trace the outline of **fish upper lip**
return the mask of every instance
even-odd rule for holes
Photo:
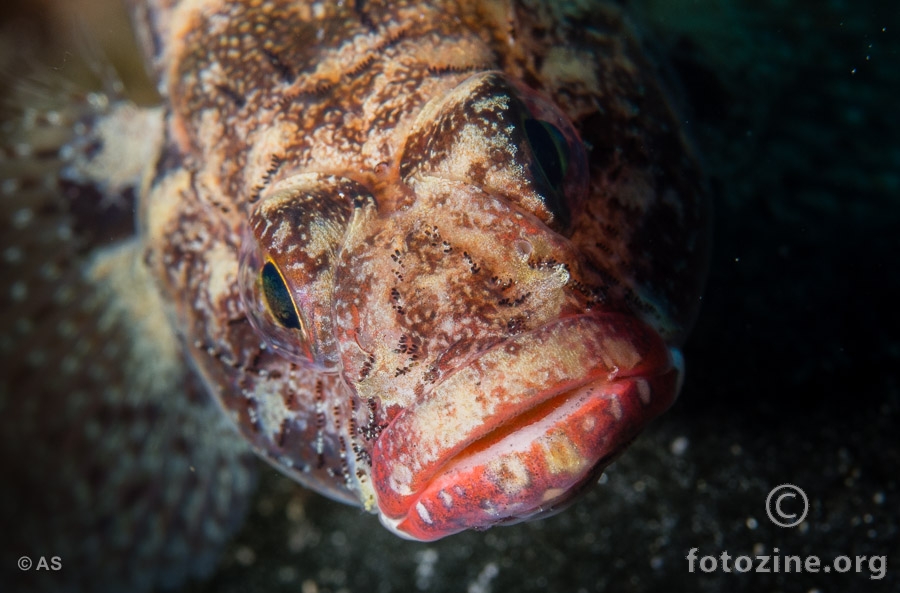
[[[629,315],[618,313],[588,313],[558,319],[532,331],[501,341],[447,377],[415,405],[398,414],[380,436],[373,450],[373,477],[382,513],[389,517],[399,518],[408,513],[419,492],[440,476],[532,426],[543,431],[556,410],[574,409],[573,398],[589,399],[584,387],[657,371],[668,359],[668,351],[652,330]]]

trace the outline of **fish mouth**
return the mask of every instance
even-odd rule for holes
[[[680,371],[676,359],[656,332],[633,316],[622,313],[602,313],[565,317],[532,331],[504,340],[443,380],[415,404],[397,415],[381,434],[372,450],[372,479],[383,524],[405,538],[430,541],[467,529],[483,529],[497,524],[512,523],[551,513],[568,502],[640,432],[644,425],[668,408],[675,399]]]

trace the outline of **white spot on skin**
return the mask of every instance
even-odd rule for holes
[[[282,220],[271,239],[271,247],[276,250],[283,250],[285,240],[290,236],[291,228],[290,222],[287,220]]]
[[[566,490],[559,488],[549,488],[542,496],[541,501],[544,503],[554,500],[558,498],[566,492]]]
[[[649,384],[646,379],[639,378],[635,380],[635,385],[638,391],[639,396],[641,401],[644,405],[649,405],[651,398],[651,390]]]
[[[582,429],[584,433],[589,433],[593,430],[596,423],[596,419],[592,416],[586,416],[582,422]]]
[[[229,296],[238,272],[238,263],[233,250],[221,243],[216,243],[206,256],[209,273],[208,288],[210,299],[214,303]]]
[[[432,519],[427,509],[421,501],[416,504],[416,509],[417,513],[422,520],[424,522],[428,524],[432,524]]]
[[[493,481],[502,489],[505,494],[513,496],[522,490],[528,487],[530,480],[528,469],[524,462],[517,456],[502,458],[489,464],[488,469]]]
[[[438,494],[438,495],[445,507],[448,509],[452,508],[453,501],[452,495],[441,489]]]
[[[602,351],[600,354],[605,366],[619,370],[623,369],[628,370],[632,369],[641,362],[641,356],[629,340],[616,337],[610,337],[602,341]]]
[[[612,394],[608,396],[609,406],[608,408],[610,412],[616,420],[621,420],[623,414],[621,404],[619,401],[617,394]]]
[[[409,486],[412,479],[412,472],[406,465],[396,464],[392,471],[389,481],[391,489],[393,490],[402,496],[406,496],[412,493],[412,491]]]

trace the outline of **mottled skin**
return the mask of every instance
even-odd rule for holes
[[[145,110],[90,94],[67,105],[32,103],[4,139],[0,161],[0,272],[8,280],[0,310],[0,471],[13,487],[0,490],[3,559],[58,551],[66,560],[65,572],[24,574],[3,560],[0,588],[38,590],[83,587],[143,591],[209,573],[218,550],[236,526],[253,482],[244,443],[297,480],[342,501],[362,504],[398,534],[423,540],[543,515],[562,507],[674,399],[681,378],[680,346],[696,312],[705,264],[707,213],[701,179],[649,63],[617,11],[593,3],[556,9],[540,3],[315,3],[185,0],[132,3],[131,9],[164,106]],[[288,295],[272,307],[272,281]],[[43,103],[70,96],[45,89]],[[553,167],[563,151],[569,166]]]
[[[54,78],[16,81],[26,107],[20,118],[4,122],[0,156],[0,319],[0,493],[0,591],[147,591],[211,573],[223,544],[239,525],[254,485],[254,459],[189,367],[177,333],[166,316],[162,295],[141,260],[142,246],[133,236],[133,209],[142,167],[152,158],[161,133],[159,109],[140,110],[127,103],[111,103],[100,93],[70,95]],[[62,570],[19,570],[15,562],[20,556],[61,558]]]
[[[562,504],[627,445],[645,423],[672,404],[680,378],[679,346],[696,312],[705,262],[707,210],[695,165],[650,66],[618,13],[600,5],[553,8],[538,2],[312,3],[292,1],[162,0],[133,4],[135,22],[167,108],[160,155],[146,178],[139,212],[145,262],[156,278],[196,371],[257,452],[302,482],[343,501],[360,502],[401,535],[424,540],[542,514]],[[568,148],[570,165],[557,188],[542,168],[522,124],[529,118],[553,123]],[[300,329],[280,327],[261,295],[261,268],[269,260],[280,271],[300,321]]]

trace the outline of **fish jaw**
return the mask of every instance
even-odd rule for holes
[[[626,313],[591,313],[559,319],[531,332],[505,340],[441,382],[409,408],[397,415],[378,438],[372,452],[372,477],[381,523],[402,537],[429,542],[468,529],[478,529],[535,518],[560,510],[631,442],[648,422],[666,410],[676,398],[682,372],[679,353],[671,351],[653,329]]]

